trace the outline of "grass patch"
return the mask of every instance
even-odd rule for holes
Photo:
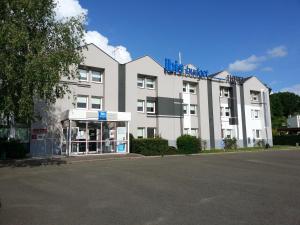
[[[230,149],[218,149],[204,150],[198,153],[215,153],[232,152],[239,152],[252,151],[256,152],[255,151],[259,152],[257,151],[274,150],[285,150],[296,149],[300,149],[299,147],[287,145],[275,145],[275,146],[268,148],[268,149],[260,147],[248,147],[244,148]]]

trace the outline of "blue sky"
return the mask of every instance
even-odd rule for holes
[[[181,52],[183,63],[191,63],[203,69],[207,69],[210,73],[229,68],[233,74],[242,76],[255,75],[271,86],[274,91],[288,90],[300,93],[300,0],[287,0],[265,1],[261,0],[241,1],[235,1],[229,0],[225,1],[209,0],[198,1],[186,0],[160,1],[156,0],[146,1],[124,1],[112,0],[108,1],[86,0],[80,0],[79,4],[87,13],[87,30],[97,32],[102,35],[109,46],[117,46],[122,45],[130,55],[132,59],[148,54],[163,65],[165,56],[177,60],[179,51]]]

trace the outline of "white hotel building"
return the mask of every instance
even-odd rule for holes
[[[70,81],[62,80],[69,85],[70,93],[65,95],[63,99],[58,99],[51,109],[45,110],[41,104],[37,104],[37,109],[42,115],[42,120],[33,124],[31,130],[30,146],[32,155],[45,154],[62,154],[75,155],[80,154],[129,153],[128,138],[130,132],[137,138],[150,138],[158,135],[168,140],[169,145],[176,146],[176,139],[183,134],[188,134],[196,136],[206,141],[208,149],[223,148],[223,139],[227,137],[236,138],[240,147],[252,147],[262,140],[272,146],[271,118],[270,113],[269,88],[257,78],[253,76],[241,79],[233,76],[227,72],[223,71],[207,76],[198,76],[170,73],[162,66],[149,56],[145,56],[124,64],[119,63],[93,44],[89,44],[83,52],[85,59],[83,64],[79,65],[80,71],[80,77]]]

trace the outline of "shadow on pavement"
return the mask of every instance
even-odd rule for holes
[[[59,158],[45,158],[43,159],[33,159],[15,160],[0,160],[0,168],[9,167],[34,167],[52,165],[57,165],[66,164],[67,162],[66,160]]]

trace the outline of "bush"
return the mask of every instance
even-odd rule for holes
[[[200,143],[198,139],[198,138],[195,137],[190,135],[183,135],[177,138],[177,145],[179,153],[187,154],[198,153],[200,149]]]
[[[24,145],[25,144],[20,143],[20,141],[12,139],[8,141],[9,140],[2,140],[4,139],[0,140],[0,155],[1,159],[6,159],[4,158],[12,159],[16,159],[25,158],[26,156],[26,149]]]
[[[159,155],[163,155],[167,153],[169,149],[168,142],[167,140],[160,138],[152,138],[134,139],[134,137],[131,141],[131,152],[141,154],[147,156]]]
[[[226,138],[222,141],[224,141],[224,149],[237,149],[237,139],[235,138]]]
[[[176,147],[172,146],[169,146],[167,152],[166,150],[165,155],[174,155],[179,154],[179,153]]]

